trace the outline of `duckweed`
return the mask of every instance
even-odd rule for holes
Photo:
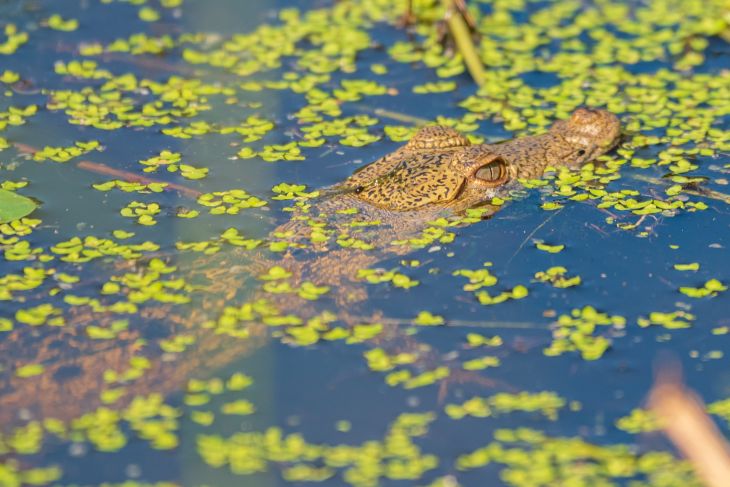
[[[435,326],[442,325],[446,322],[443,317],[438,315],[434,315],[427,311],[421,311],[418,315],[413,321],[414,325],[429,326]]]
[[[52,147],[46,146],[41,150],[33,154],[33,160],[40,161],[50,160],[63,163],[81,155],[86,154],[93,150],[100,150],[100,141],[90,141],[88,142],[76,142],[74,146],[66,147]]]
[[[490,356],[483,357],[466,361],[461,366],[466,370],[482,370],[491,367],[497,367],[501,365],[501,361],[496,357]]]
[[[671,454],[664,452],[633,453],[627,445],[600,446],[586,442],[578,438],[553,438],[534,430],[522,428],[513,430],[496,430],[495,440],[484,447],[459,457],[455,463],[458,470],[478,469],[491,463],[502,464],[504,468],[501,473],[501,478],[509,486],[545,486],[570,483],[589,485],[613,485],[617,482],[632,481],[632,485],[699,485],[691,472],[690,466],[686,463],[677,461]]]
[[[356,277],[372,284],[384,283],[389,282],[395,287],[407,289],[418,285],[419,281],[411,279],[411,278],[404,274],[399,273],[396,269],[388,270],[379,268],[377,269],[361,269],[357,271]]]
[[[655,415],[649,411],[642,409],[633,409],[629,415],[618,419],[616,422],[616,427],[631,434],[635,434],[656,431],[660,428],[659,422]]]
[[[435,456],[421,453],[420,448],[413,442],[414,438],[425,434],[427,425],[435,419],[432,413],[421,414],[403,414],[393,423],[382,441],[369,441],[357,446],[337,445],[333,446],[308,443],[300,434],[285,435],[279,428],[270,428],[263,432],[236,433],[228,438],[210,435],[199,435],[198,440],[198,450],[207,464],[214,468],[228,467],[233,474],[244,475],[267,471],[270,464],[292,464],[284,475],[301,480],[315,480],[322,477],[327,478],[339,471],[347,484],[359,486],[374,486],[382,478],[401,480],[417,480],[423,473],[435,468],[439,464]],[[314,464],[319,463],[324,465],[318,468]]]
[[[54,14],[46,20],[47,25],[51,28],[56,30],[65,31],[73,31],[77,29],[79,24],[76,19],[69,19],[65,20],[58,14]]]
[[[494,286],[497,282],[497,278],[491,274],[487,268],[474,270],[464,269],[460,269],[453,272],[453,275],[467,277],[470,282],[462,287],[466,291],[476,291],[484,287]],[[491,266],[491,263],[484,263],[485,267]]]
[[[125,217],[136,218],[138,224],[149,226],[158,222],[152,217],[160,213],[160,205],[157,203],[151,203],[147,204],[139,201],[133,201],[121,210],[120,214]]]
[[[557,253],[562,251],[566,246],[562,244],[554,245],[550,245],[543,242],[535,242],[536,249],[550,253]]]
[[[589,305],[581,309],[573,309],[569,315],[561,315],[555,325],[553,331],[553,340],[550,346],[543,352],[548,356],[556,356],[571,351],[579,351],[584,360],[597,360],[607,351],[611,343],[610,339],[602,335],[594,335],[598,326],[611,327],[617,329],[624,329],[627,320],[621,316],[613,316],[598,311]]]
[[[698,288],[683,286],[679,288],[679,292],[693,298],[699,298],[715,296],[719,293],[727,290],[729,288],[716,279],[709,279],[702,287]]]
[[[576,286],[581,284],[581,277],[579,276],[568,277],[564,274],[568,272],[566,268],[561,266],[556,266],[550,268],[545,271],[540,271],[535,274],[535,278],[539,281],[549,283],[553,286],[559,288],[566,288]]]
[[[209,208],[210,214],[217,215],[221,215],[225,214],[232,215],[238,214],[241,209],[253,208],[257,208],[267,205],[266,201],[260,199],[254,196],[248,194],[245,190],[238,189],[233,190],[212,192],[201,195],[197,201],[201,205]]]
[[[525,298],[529,293],[527,287],[520,285],[518,285],[511,289],[512,290],[505,291],[493,296],[486,291],[479,291],[474,294],[480,304],[485,305],[490,305],[499,304],[509,300],[519,300]]]
[[[692,314],[682,310],[669,313],[655,312],[650,313],[648,317],[640,317],[637,321],[640,327],[646,327],[654,325],[662,326],[665,328],[672,329],[687,328],[691,326],[691,322],[697,318]]]
[[[54,387],[66,380],[75,400],[37,412],[9,406],[23,425],[1,435],[0,484],[30,485],[77,483],[74,473],[47,463],[60,443],[74,456],[88,446],[115,465],[112,454],[140,443],[156,450],[184,451],[192,440],[203,463],[239,475],[276,471],[285,482],[331,481],[366,487],[396,481],[423,485],[459,485],[459,472],[490,466],[510,485],[697,485],[687,465],[667,453],[555,436],[529,429],[496,430],[493,442],[469,453],[456,445],[454,463],[427,452],[429,424],[470,417],[477,428],[481,419],[531,412],[539,422],[567,414],[567,401],[552,391],[493,394],[487,397],[459,396],[493,374],[499,377],[520,351],[529,354],[539,319],[557,317],[544,357],[578,353],[585,360],[600,360],[612,346],[626,347],[624,335],[659,326],[672,330],[705,322],[709,306],[725,298],[726,275],[691,282],[692,273],[713,265],[686,253],[663,263],[685,303],[642,307],[629,318],[640,326],[631,328],[617,310],[575,307],[572,296],[585,296],[581,303],[601,304],[602,285],[614,279],[599,266],[586,282],[551,260],[582,252],[580,241],[566,241],[546,226],[519,228],[513,256],[503,264],[501,242],[480,242],[468,226],[489,217],[517,226],[524,220],[516,208],[534,207],[545,219],[579,218],[579,211],[606,215],[569,228],[612,238],[616,233],[660,240],[668,234],[666,226],[722,215],[730,135],[722,125],[728,109],[728,77],[712,66],[727,27],[723,2],[610,3],[495,1],[488,7],[471,5],[479,34],[478,54],[487,68],[483,86],[468,88],[462,59],[442,47],[434,23],[444,16],[442,2],[415,1],[413,35],[380,36],[403,13],[403,2],[359,0],[303,11],[285,7],[245,34],[192,33],[178,28],[178,16],[190,16],[182,0],[118,2],[135,20],[115,39],[92,30],[98,24],[79,9],[76,18],[45,11],[33,22],[4,23],[0,53],[13,63],[0,74],[3,190],[44,199],[42,184],[6,180],[16,170],[20,180],[28,167],[16,151],[39,163],[34,171],[58,171],[59,190],[75,190],[83,157],[114,160],[121,135],[130,154],[94,180],[88,204],[114,202],[108,228],[97,222],[58,226],[58,198],[29,213],[1,218],[0,243],[7,270],[0,276],[1,329],[24,349],[3,367],[18,395],[43,382],[51,399]],[[437,216],[415,231],[389,235],[387,219],[372,218],[356,207],[320,215],[320,197],[330,196],[304,185],[318,163],[341,176],[330,153],[352,161],[391,151],[390,142],[404,142],[424,123],[443,124],[464,132],[474,144],[503,130],[517,135],[539,134],[581,105],[604,107],[619,115],[625,128],[621,147],[580,169],[551,168],[543,179],[516,182],[507,193],[498,192],[489,207]],[[285,429],[270,424],[269,405],[247,395],[255,380],[241,371],[219,377],[208,376],[257,346],[263,334],[275,347],[302,347],[284,358],[354,346],[351,356],[387,395],[408,392],[407,405],[425,412],[402,414],[378,434],[377,416],[363,434],[359,420],[338,422],[337,431],[354,432],[368,439],[329,445],[324,439],[312,444],[299,433],[295,419]],[[479,304],[489,305],[530,297],[526,305],[550,295],[538,312],[525,305],[518,311],[529,326],[506,322],[500,308],[476,306],[473,298],[437,291],[445,316],[421,309],[439,278],[473,294]],[[411,290],[403,329],[355,281]],[[522,274],[568,292],[522,286],[493,291],[507,281],[510,260],[542,260]],[[457,103],[460,109],[427,121],[393,109],[408,97],[442,108],[441,100]],[[307,228],[305,238],[288,228],[258,239],[238,218],[287,221]],[[460,334],[458,349],[447,350],[449,341],[425,344],[420,337],[462,332],[462,327],[505,327],[498,334]],[[615,423],[631,435],[657,428],[650,414],[636,409]],[[224,163],[256,176],[264,165],[287,181],[228,181]],[[45,45],[59,46],[46,74],[21,61]],[[58,124],[41,149],[22,149],[28,130],[42,129],[48,118]],[[501,267],[459,261],[458,268],[444,265],[443,258],[494,259]],[[252,294],[239,299],[249,285],[227,279],[234,268],[251,277]],[[221,165],[198,148],[216,144],[226,147]],[[444,414],[425,411],[435,394],[447,399]],[[141,224],[136,233],[156,231],[154,240],[137,240],[124,219]],[[348,275],[328,276],[333,263],[353,261]],[[727,420],[727,400],[713,401],[710,413]],[[691,358],[722,357],[722,351],[692,350]],[[195,202],[174,203],[170,186]],[[179,429],[189,418],[195,425],[194,439]],[[417,83],[400,78],[404,69],[417,69]],[[184,237],[165,239],[171,221]],[[722,341],[727,327],[720,323],[710,331]],[[236,419],[237,428],[221,436],[223,425]],[[342,371],[343,377],[357,377],[357,365]],[[124,484],[170,486],[127,480]]]
[[[466,336],[469,346],[474,347],[485,346],[490,347],[494,347],[501,346],[503,342],[502,338],[498,336],[488,337],[483,336],[475,333],[470,333]]]
[[[449,404],[445,406],[445,413],[453,419],[460,419],[466,416],[471,416],[483,418],[501,414],[507,414],[515,411],[532,412],[539,412],[551,420],[556,420],[558,411],[566,406],[566,400],[552,392],[544,391],[537,393],[531,393],[525,392],[517,394],[500,393],[486,398],[474,397],[461,404]]]

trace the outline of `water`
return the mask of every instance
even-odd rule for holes
[[[710,278],[728,284],[727,130],[728,44],[717,35],[715,3],[700,11],[685,1],[632,6],[639,21],[618,22],[608,15],[622,4],[478,4],[489,82],[479,93],[466,73],[454,75],[454,90],[426,95],[412,93],[412,86],[443,81],[432,67],[442,62],[424,23],[416,36],[389,24],[404,7],[376,1],[330,2],[190,2],[184,4],[8,1],[0,5],[1,21],[30,36],[14,53],[0,56],[0,70],[18,73],[23,81],[5,84],[0,110],[37,104],[38,112],[0,132],[11,146],[0,153],[3,180],[29,182],[17,192],[38,199],[37,226],[21,239],[40,251],[21,260],[2,259],[2,275],[22,274],[25,266],[49,273],[33,290],[16,290],[0,306],[7,329],[1,337],[0,401],[4,484],[100,485],[127,481],[184,485],[280,485],[317,480],[326,485],[564,485],[568,480],[593,485],[687,485],[686,465],[672,460],[673,448],[658,433],[634,434],[616,423],[643,405],[662,355],[682,364],[686,381],[709,405],[730,397],[727,362],[728,291],[697,299],[678,292],[681,286],[701,288]],[[456,233],[453,243],[433,243],[401,253],[382,245],[316,301],[303,301],[294,294],[265,294],[283,314],[307,320],[327,310],[333,318],[316,323],[275,326],[243,320],[230,333],[221,319],[225,307],[238,308],[262,296],[260,275],[276,264],[295,262],[264,249],[275,238],[270,232],[290,219],[292,201],[273,199],[272,187],[282,182],[307,185],[307,191],[331,185],[402,144],[383,135],[384,126],[404,126],[444,116],[490,141],[533,132],[582,103],[609,106],[626,126],[623,148],[608,159],[627,159],[605,191],[636,190],[635,199],[702,202],[707,209],[684,208],[642,217],[595,199],[576,201],[549,175],[550,187],[514,190],[514,198],[484,221],[444,229]],[[304,160],[265,162],[261,157],[235,158],[239,150],[303,141],[314,121],[299,110],[324,100],[323,121],[370,116],[364,130],[381,138],[360,148],[341,144],[346,134],[330,127],[322,146],[300,147]],[[588,361],[575,349],[551,357],[544,352],[557,342],[557,318],[587,306],[618,319],[585,334],[610,341],[610,349]],[[139,85],[121,89],[129,107],[103,118],[121,125],[109,131],[88,125],[97,112],[53,108],[61,90],[119,93],[101,85],[126,73],[134,74]],[[76,237],[110,238],[123,245],[153,242],[155,246],[128,260],[114,255],[68,263],[53,246]],[[215,127],[237,127],[254,114],[275,124],[260,140],[243,141],[245,134],[210,132],[177,139],[161,131],[203,120]],[[244,208],[236,215],[211,215],[196,194],[240,189],[269,203],[263,208]],[[494,296],[525,285],[529,295],[492,305],[481,304],[457,271],[486,268],[498,281],[481,289]],[[317,284],[358,255],[333,246],[332,255],[289,249],[302,266],[319,258],[326,264],[302,277]],[[93,189],[91,185],[131,175],[182,185],[188,190],[137,193]],[[63,163],[33,161],[26,147],[66,147],[96,139],[103,147]],[[182,163],[210,169],[205,179],[188,179],[164,166],[148,174],[141,163],[165,150],[181,153]],[[496,443],[512,449],[508,436],[521,428],[596,445],[582,449],[563,443],[521,442],[511,455],[500,455]],[[129,53],[109,46],[136,33],[179,39],[160,52]],[[394,269],[420,284],[409,289],[354,278],[358,268]],[[142,225],[119,212],[134,201],[161,206],[154,225]],[[356,97],[341,93],[343,79],[374,79],[388,92]],[[540,282],[534,275],[557,265],[582,281],[564,289]],[[230,227],[262,243],[258,250],[242,252],[219,238]],[[429,53],[425,62],[398,62],[392,46],[411,41]],[[638,326],[653,312],[676,313],[689,327]],[[206,90],[154,92],[173,77],[204,82]],[[667,174],[706,178],[675,196],[667,193]],[[280,11],[290,7],[321,13],[281,29]],[[55,62],[96,61],[81,77],[54,72]],[[671,158],[673,145],[694,168],[653,163],[642,169],[641,159]],[[291,73],[321,77],[306,88],[265,84],[294,78]],[[54,12],[80,23],[69,32],[45,27]],[[490,461],[465,467],[465,456],[492,442]],[[459,406],[474,398],[485,398],[489,413],[458,414]],[[595,47],[601,32],[618,32],[614,55]],[[219,251],[211,256],[179,248],[179,243],[204,242]],[[443,317],[443,326],[412,324],[422,310]],[[22,313],[46,304],[54,309],[36,325]],[[469,346],[472,334],[501,338],[489,346]],[[471,113],[459,104],[470,96],[489,103]],[[274,26],[253,43],[241,37],[264,24]],[[155,123],[139,127],[123,117],[136,111]],[[653,452],[667,452],[655,466],[635,463]],[[511,131],[510,117],[527,121],[539,113],[546,117]],[[278,58],[288,39],[298,39],[298,27],[312,30]],[[163,120],[154,110],[195,109]],[[537,249],[537,241],[566,247],[556,254]],[[671,38],[651,37],[667,25],[681,33]],[[439,13],[423,2],[417,6],[423,20]],[[557,69],[549,63],[558,55],[576,56]],[[382,349],[393,363],[385,367],[372,357]],[[698,271],[679,271],[673,265],[699,262]],[[159,21],[142,21],[146,7],[160,14]],[[706,55],[684,66],[681,52]],[[179,218],[181,208],[201,213],[197,218]],[[241,87],[244,82],[264,83],[260,92]],[[91,42],[106,46],[94,52],[78,50]],[[672,40],[687,42],[682,51],[672,51]],[[546,202],[560,202],[558,211],[541,209]],[[644,145],[641,136],[665,137]],[[572,33],[559,30],[577,24],[582,30]],[[601,7],[606,20],[589,17]],[[198,62],[202,52],[221,56]],[[492,356],[481,369],[473,360]],[[122,302],[137,308],[104,308]],[[713,416],[726,434],[725,418]],[[261,52],[258,45],[281,36]],[[638,61],[621,49],[638,50]],[[202,33],[190,42],[179,35]],[[135,232],[128,240],[113,231]]]

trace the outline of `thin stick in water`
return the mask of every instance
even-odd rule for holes
[[[90,161],[82,160],[75,165],[83,170],[114,177],[130,182],[137,182],[145,184],[166,184],[166,189],[174,190],[178,192],[182,195],[192,199],[196,199],[203,193],[199,191],[179,184],[154,179],[127,171],[111,167],[104,164]],[[34,154],[40,150],[35,147],[21,143],[15,143],[14,146],[19,152],[27,154]]]

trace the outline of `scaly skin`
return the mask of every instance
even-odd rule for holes
[[[580,166],[613,148],[619,139],[619,121],[607,111],[581,108],[567,120],[556,122],[546,134],[491,144],[472,145],[465,137],[448,127],[428,127],[420,130],[406,145],[359,170],[341,184],[323,191],[307,213],[300,213],[274,231],[293,234],[287,239],[306,247],[293,250],[274,260],[269,253],[247,252],[213,257],[213,262],[201,260],[189,270],[189,277],[204,274],[211,287],[197,304],[181,314],[169,306],[145,307],[140,318],[158,323],[169,336],[183,333],[196,336],[196,344],[174,362],[163,361],[161,356],[150,357],[154,365],[142,378],[128,385],[128,397],[155,392],[163,394],[180,389],[190,377],[199,376],[251,352],[266,342],[267,330],[261,326],[250,327],[251,339],[237,340],[200,328],[200,323],[219,315],[224,306],[239,305],[252,297],[235,295],[247,282],[276,264],[293,273],[290,282],[294,288],[306,280],[332,288],[328,296],[335,300],[339,319],[346,323],[358,323],[357,304],[367,302],[366,286],[353,280],[357,270],[374,266],[385,259],[406,254],[411,248],[391,245],[393,241],[416,237],[434,218],[457,213],[478,205],[487,205],[491,198],[505,194],[518,178],[539,178],[547,166]],[[8,363],[44,363],[46,368],[42,381],[28,381],[6,373],[1,377],[0,424],[11,426],[19,409],[28,409],[39,417],[71,419],[100,406],[99,391],[105,388],[101,372],[108,369],[124,371],[141,335],[137,327],[119,336],[114,344],[90,340],[85,336],[83,324],[111,322],[118,317],[81,311],[75,316],[69,316],[67,325],[59,329],[44,329],[42,338],[34,336],[35,331],[23,326],[11,332],[2,350]],[[267,297],[285,314],[292,312],[307,319],[322,308],[289,294],[276,296],[255,291],[254,298]],[[334,240],[345,233],[373,246],[372,251],[341,247]],[[381,346],[402,341],[395,327],[382,335]],[[319,225],[330,235],[326,242],[312,243],[312,229]],[[352,222],[380,221],[379,226],[351,227]],[[55,346],[60,342],[74,344],[71,350]],[[343,214],[338,211],[355,209],[356,214]],[[110,407],[122,407],[127,398]],[[496,211],[496,207],[488,207],[488,213]]]
[[[312,203],[312,210],[296,216],[276,230],[293,234],[294,240],[310,246],[313,222],[338,234],[345,233],[362,238],[377,249],[383,249],[395,240],[407,239],[426,227],[428,222],[438,217],[459,214],[467,209],[488,204],[492,198],[506,195],[516,180],[540,177],[546,168],[564,166],[577,167],[611,150],[619,142],[620,124],[616,116],[604,110],[580,108],[569,119],[556,122],[546,134],[514,139],[500,143],[472,145],[466,137],[449,127],[431,126],[423,128],[404,146],[360,169],[342,183],[323,191],[324,195]],[[375,229],[351,228],[352,222],[380,221]],[[316,245],[318,250],[329,250],[329,243]],[[357,214],[341,214],[349,210]]]
[[[441,207],[457,211],[474,206],[502,192],[509,182],[521,178],[539,178],[547,166],[577,166],[604,154],[615,146],[620,136],[620,123],[614,115],[604,110],[580,108],[567,120],[556,122],[546,134],[520,138],[501,143],[472,145],[465,137],[451,128],[438,126],[422,128],[405,146],[356,172],[340,186],[344,189],[351,191],[364,203],[391,211],[432,210]]]

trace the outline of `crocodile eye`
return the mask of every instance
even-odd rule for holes
[[[354,190],[355,193],[357,194],[361,193],[364,189],[364,187],[362,186],[357,186]]]
[[[478,179],[486,182],[497,183],[501,182],[506,179],[506,167],[502,159],[496,159],[478,169],[475,175]]]

